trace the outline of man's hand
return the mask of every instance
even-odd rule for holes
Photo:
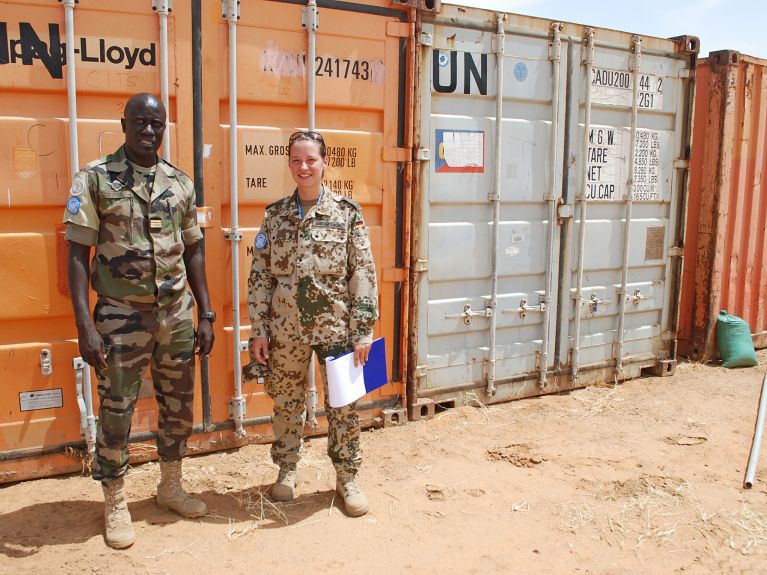
[[[105,348],[103,339],[93,325],[78,330],[78,342],[80,355],[84,361],[91,365],[98,371],[102,371],[106,369],[107,365],[106,361],[107,353]]]
[[[364,366],[368,359],[369,352],[372,344],[356,344],[353,346],[354,356],[354,361],[355,367]]]
[[[198,328],[195,339],[195,352],[203,357],[209,355],[212,349],[215,338],[212,327],[211,321],[207,319],[201,319],[198,324]]]
[[[251,338],[250,348],[252,355],[256,362],[262,365],[267,365],[269,356],[268,343],[268,339],[264,337]]]

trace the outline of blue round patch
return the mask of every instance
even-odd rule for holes
[[[75,196],[71,196],[69,200],[67,201],[66,205],[66,209],[73,215],[78,213],[81,205],[81,202],[79,198]]]
[[[527,65],[523,62],[518,62],[514,68],[514,72],[515,78],[519,81],[525,81],[528,74],[528,70]]]
[[[441,51],[438,57],[439,66],[442,67],[446,67],[449,63],[449,58],[447,54]]]
[[[261,249],[265,247],[267,245],[268,241],[266,234],[262,232],[259,232],[256,237],[255,240],[255,248],[257,249]]]

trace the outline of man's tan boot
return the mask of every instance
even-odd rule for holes
[[[104,518],[105,528],[105,539],[108,546],[118,549],[123,549],[131,546],[135,541],[135,533],[126,501],[124,491],[124,479],[121,477],[117,479],[101,482],[105,500]]]
[[[293,499],[294,500],[297,480],[297,474],[296,467],[292,465],[280,466],[280,470],[276,481],[272,489],[272,498],[277,501],[289,501]]]
[[[343,481],[340,478],[337,482],[337,491],[343,500],[347,514],[354,517],[362,516],[368,512],[368,499],[361,490],[354,479]]]
[[[173,511],[186,518],[194,518],[204,516],[207,512],[207,507],[204,502],[191,496],[185,492],[181,484],[182,470],[182,461],[164,461],[160,460],[161,479],[157,491],[157,503],[160,508]]]

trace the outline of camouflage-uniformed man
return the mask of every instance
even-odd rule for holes
[[[369,503],[354,479],[360,467],[359,443],[360,429],[354,403],[341,408],[331,408],[327,401],[327,386],[324,360],[354,348],[355,362],[365,364],[370,347],[374,323],[378,316],[376,274],[365,225],[358,204],[330,192],[321,184],[326,161],[325,145],[320,133],[299,131],[289,140],[289,165],[297,187],[295,193],[268,206],[261,229],[256,238],[248,294],[249,310],[252,326],[250,351],[255,362],[270,367],[265,382],[267,392],[274,402],[272,459],[281,467],[271,495],[284,502],[295,497],[296,467],[300,454],[305,417],[304,399],[312,350],[317,353],[324,385],[328,423],[328,452],[337,473],[337,488],[350,515],[358,516],[367,512]]]
[[[157,156],[166,124],[166,110],[154,95],[142,93],[128,100],[121,120],[126,143],[113,154],[89,164],[74,177],[64,219],[69,249],[68,275],[81,357],[97,370],[100,402],[94,478],[101,481],[105,497],[105,534],[107,544],[118,549],[130,546],[136,540],[123,490],[123,477],[128,465],[128,441],[132,417],[143,374],[150,365],[159,409],[157,446],[162,478],[157,491],[157,505],[191,518],[207,514],[206,504],[187,495],[181,485],[181,462],[193,424],[194,349],[207,356],[213,345],[212,321],[216,320],[209,299],[192,182],[184,173]],[[195,337],[193,312],[194,301],[187,287],[187,278],[200,310],[199,328]],[[98,298],[91,319],[88,298],[88,275]],[[88,261],[92,245],[96,250],[92,261]]]

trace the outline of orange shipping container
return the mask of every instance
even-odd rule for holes
[[[767,223],[767,86],[767,61],[743,55],[733,51],[716,51],[700,62],[696,74],[697,91],[694,114],[693,145],[691,157],[688,211],[680,317],[679,352],[695,359],[711,359],[717,357],[715,330],[717,314],[723,309],[748,321],[756,348],[767,347],[767,257],[765,227]]]
[[[285,157],[288,134],[311,125],[325,134],[331,156],[326,185],[362,204],[370,232],[379,279],[381,317],[374,335],[386,337],[392,382],[364,399],[361,408],[366,425],[404,420],[402,339],[405,335],[407,236],[407,180],[410,168],[408,109],[409,12],[384,0],[322,3],[314,62],[308,63],[311,14],[297,2],[256,0],[246,3],[197,0],[176,3],[168,16],[168,2],[97,0],[59,3],[55,0],[4,0],[0,22],[0,134],[7,153],[0,154],[0,189],[5,190],[0,215],[0,252],[5,305],[0,313],[0,375],[4,392],[0,400],[0,483],[77,470],[95,418],[95,377],[74,361],[78,354],[75,327],[65,283],[66,248],[60,223],[74,169],[113,150],[123,141],[119,121],[127,97],[140,91],[166,94],[169,116],[169,160],[195,178],[206,235],[207,271],[214,309],[218,312],[215,353],[198,368],[191,453],[234,446],[246,441],[270,441],[271,402],[258,382],[238,385],[239,364],[248,361],[241,344],[248,339],[247,286],[251,247],[266,205],[293,190]],[[131,438],[133,462],[153,457],[157,416],[150,382],[146,381],[135,411]],[[311,75],[315,77],[316,99],[308,97]],[[70,15],[72,43],[67,47],[67,11]],[[162,29],[167,29],[167,51],[163,49]],[[78,139],[69,139],[71,122]],[[167,82],[163,80],[163,63],[167,62]],[[236,71],[230,83],[229,62]]]

